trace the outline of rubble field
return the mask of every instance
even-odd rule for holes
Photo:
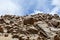
[[[58,14],[54,14],[54,15],[49,14],[37,13],[39,14],[32,15],[20,16],[12,15],[8,15],[0,16],[0,40],[60,40],[60,16]]]

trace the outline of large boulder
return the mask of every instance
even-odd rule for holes
[[[23,25],[31,24],[29,25],[33,25],[36,20],[33,18],[26,18],[28,19],[24,19],[23,23],[25,24]]]

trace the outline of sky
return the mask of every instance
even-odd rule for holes
[[[39,12],[53,14],[51,15],[55,14],[59,14],[60,16],[60,0],[0,0],[0,15],[10,14],[11,15],[17,15],[21,16],[28,15],[35,14]]]

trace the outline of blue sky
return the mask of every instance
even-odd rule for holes
[[[35,10],[37,13],[39,11],[40,12],[52,14],[56,14],[54,13],[60,14],[60,3],[59,5],[60,1],[60,0],[0,0],[0,15],[10,14],[13,15],[20,15],[21,16],[26,15],[35,14]]]

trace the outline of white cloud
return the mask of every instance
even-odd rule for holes
[[[34,10],[34,13],[29,14],[32,15],[40,13],[44,13],[43,12],[38,10]]]
[[[56,7],[52,9],[50,13],[51,14],[53,15],[58,13],[59,8],[57,7]]]
[[[60,0],[52,0],[52,5],[60,6]]]
[[[18,12],[22,10],[20,10],[21,8],[21,7],[14,3],[10,0],[0,0],[0,15],[11,14],[12,15],[16,15],[14,14],[18,15],[15,13],[20,13]]]
[[[31,14],[35,14],[39,12],[40,14],[41,12],[41,11],[45,13],[47,13],[54,14],[58,12],[59,9],[60,11],[60,0],[52,0],[52,5],[53,5],[57,6],[51,10],[49,9],[49,5],[48,4],[50,3],[46,3],[49,1],[45,0],[0,0],[0,15],[8,14],[17,15],[24,15],[29,14],[27,15]],[[31,11],[32,9],[34,12],[35,13],[30,13]],[[48,6],[48,7],[47,8],[47,6]],[[36,12],[36,10],[37,10],[37,11]],[[51,11],[51,12],[50,13],[50,11]]]
[[[52,9],[50,13],[51,14],[57,14],[58,12],[59,9],[60,11],[60,0],[52,0],[52,5],[55,5],[55,8]]]

